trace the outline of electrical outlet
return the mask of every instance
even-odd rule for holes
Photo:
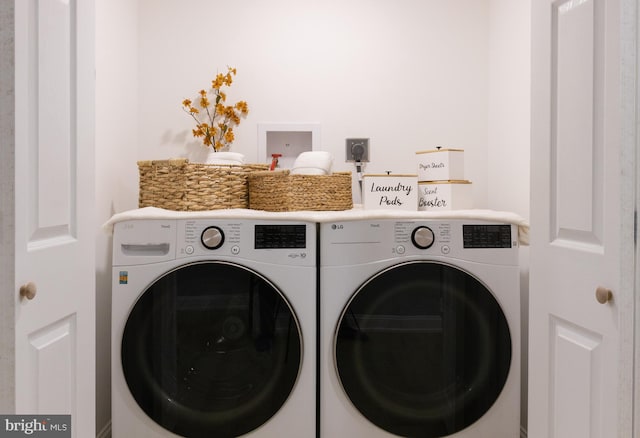
[[[346,140],[346,162],[353,162],[357,161],[358,155],[360,155],[360,162],[369,162],[369,138],[350,138]]]

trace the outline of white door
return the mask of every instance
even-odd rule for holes
[[[531,229],[529,359],[529,403],[528,434],[529,438],[569,438],[573,437],[612,438],[621,435],[619,412],[623,408],[618,398],[622,380],[620,316],[624,311],[621,275],[627,261],[620,258],[622,221],[621,186],[620,0],[533,0],[532,5],[532,58]],[[595,298],[599,287],[603,304]],[[607,290],[612,291],[612,298],[608,300]],[[633,241],[632,234],[623,238]]]
[[[95,436],[95,326],[94,171],[94,0],[21,0],[15,2],[15,281],[15,411],[19,414],[71,414],[73,436],[83,438]],[[31,299],[19,296],[19,288],[31,282],[36,294]]]

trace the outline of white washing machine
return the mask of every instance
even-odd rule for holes
[[[520,388],[520,303],[517,226],[474,220],[394,220],[384,219],[322,223],[320,229],[320,435],[327,438],[386,437],[514,438],[519,436]]]
[[[112,319],[112,434],[114,438],[199,437],[226,437],[279,438],[283,436],[316,437],[317,299],[316,224],[290,221],[216,219],[178,220],[132,220],[116,223],[114,233]]]

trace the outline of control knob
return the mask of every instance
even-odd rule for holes
[[[202,232],[201,237],[201,241],[204,247],[210,250],[214,250],[220,248],[224,242],[224,234],[222,230],[218,227],[214,226],[209,226]]]
[[[433,231],[429,228],[425,226],[419,226],[413,230],[411,238],[412,238],[412,242],[417,248],[422,249],[427,249],[433,245],[435,238]]]

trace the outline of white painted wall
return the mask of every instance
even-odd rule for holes
[[[137,48],[138,31],[137,14],[137,2],[129,0],[96,0],[96,167],[96,230],[96,373],[97,384],[96,393],[96,434],[107,433],[111,417],[110,401],[111,259],[111,238],[99,227],[115,213],[137,207],[137,170],[136,163],[138,140]]]
[[[490,0],[489,39],[489,79],[488,86],[489,94],[487,159],[488,179],[487,183],[488,207],[497,210],[513,211],[529,219],[530,131],[530,53],[531,31],[530,18],[531,0]],[[521,424],[526,431],[527,425],[527,398],[528,336],[529,254],[528,247],[523,247],[520,252],[521,271],[522,371],[521,400]]]
[[[479,207],[487,206],[488,0],[405,0],[400,3],[387,0],[334,0],[312,1],[287,0],[228,2],[224,3],[206,0],[172,1],[140,0],[140,51],[139,74],[140,130],[139,157],[146,159],[188,155],[202,147],[191,137],[192,121],[181,109],[182,100],[207,87],[216,72],[226,71],[226,65],[238,67],[238,74],[229,94],[230,100],[247,99],[251,112],[240,126],[233,150],[244,153],[250,161],[257,159],[257,124],[261,122],[316,122],[321,124],[322,149],[334,154],[337,171],[354,169],[344,162],[345,137],[370,137],[372,162],[365,169],[370,172],[415,172],[414,151],[444,146],[464,148],[468,164],[465,176],[474,182],[474,196]]]
[[[489,89],[487,158],[488,178],[488,204],[492,209],[514,211],[527,219],[529,216],[529,195],[530,95],[530,14],[531,0],[490,0],[489,41]]]
[[[465,176],[473,182],[475,207],[514,211],[528,218],[529,192],[529,0],[303,0],[249,0],[223,3],[210,0],[97,0],[97,89],[96,194],[100,224],[117,212],[137,207],[137,160],[196,155],[202,148],[191,136],[192,121],[181,110],[181,101],[207,86],[217,71],[225,71],[228,64],[239,69],[229,95],[229,100],[247,99],[251,112],[239,127],[233,149],[257,161],[257,123],[321,123],[321,148],[335,154],[335,170],[353,170],[344,160],[344,142],[346,137],[370,137],[371,159],[366,172],[415,172],[414,152],[441,146],[465,148]],[[97,428],[100,432],[110,419],[109,397],[110,301],[111,297],[110,262],[111,241],[97,229],[98,383]]]

